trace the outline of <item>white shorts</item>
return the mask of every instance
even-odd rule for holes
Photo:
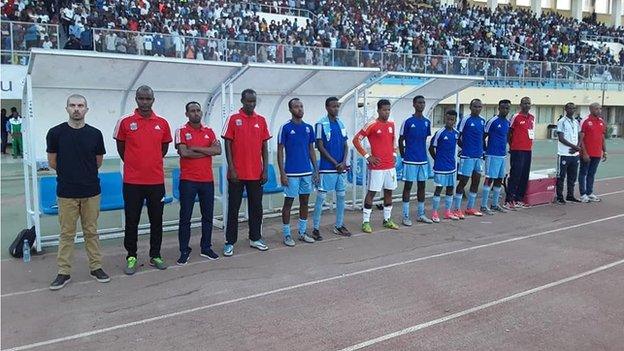
[[[368,190],[378,192],[383,189],[388,190],[395,190],[397,187],[397,179],[396,168],[384,170],[369,170],[368,175]]]

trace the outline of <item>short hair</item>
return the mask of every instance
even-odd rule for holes
[[[185,111],[188,112],[190,105],[191,105],[195,104],[199,106],[201,110],[201,106],[198,102],[194,101],[190,101],[192,102],[188,102],[185,106]]]
[[[425,99],[423,95],[418,95],[414,96],[414,97],[412,101],[414,103],[419,99]]]
[[[11,109],[11,112],[17,112],[17,111],[16,107],[11,107],[10,111]]]
[[[592,108],[597,108],[601,107],[601,104],[597,102],[594,102],[590,104],[589,106],[590,108],[594,107]]]
[[[73,94],[69,96],[66,101],[66,106],[70,105],[69,104],[69,100],[73,98],[80,99],[84,100],[85,104],[85,108],[87,105],[87,100],[83,95],[77,94]]]
[[[503,99],[499,101],[498,103],[499,107],[501,104],[511,104],[511,101],[508,99]]]
[[[288,108],[291,109],[291,104],[296,101],[300,101],[300,99],[298,98],[293,98],[289,100],[288,103]]]
[[[564,107],[568,107],[570,105],[576,105],[572,102],[567,102],[564,106]]]
[[[522,97],[520,101],[521,104],[523,101],[528,99],[530,102],[530,97],[524,96],[526,97]]]
[[[241,93],[241,99],[244,99],[246,95],[251,94],[256,95],[256,91],[248,88],[249,89],[244,89]]]
[[[445,112],[445,115],[449,115],[452,116],[457,117],[457,112],[454,110],[449,110]]]
[[[472,106],[474,102],[479,101],[477,102],[481,102],[481,99],[477,98],[475,98],[471,100],[469,105]]]
[[[337,97],[333,96],[332,97],[328,97],[325,102],[325,106],[329,106],[330,103],[335,101],[337,102],[340,100]]]
[[[143,86],[138,87],[136,91],[136,93],[138,93],[142,91],[145,91],[151,93],[153,96],[153,90],[150,86],[146,85],[141,85]]]
[[[380,99],[377,103],[377,109],[381,109],[384,106],[390,106],[391,104],[389,100],[385,99]]]

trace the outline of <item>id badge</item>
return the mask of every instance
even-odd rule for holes
[[[528,132],[528,138],[532,140],[535,138],[535,134],[534,129],[529,129],[527,130]]]

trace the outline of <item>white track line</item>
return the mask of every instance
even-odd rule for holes
[[[624,217],[624,213],[599,219],[592,221],[546,231],[524,236],[516,237],[504,240],[441,253],[362,270],[298,284],[254,294],[238,298],[170,313],[104,328],[97,329],[90,331],[67,336],[24,345],[8,349],[10,351],[26,350],[48,345],[79,339],[108,332],[184,315],[217,307],[236,303],[302,288],[355,276],[401,266],[413,263],[456,254],[473,251],[480,249],[536,237],[558,232],[565,231],[615,219]]]
[[[339,351],[353,351],[365,348],[384,341],[408,334],[442,323],[476,312],[532,294],[570,282],[614,267],[623,264],[624,260],[619,260],[572,276],[524,291],[493,301],[459,312],[443,317],[413,326],[369,340],[342,349]]]

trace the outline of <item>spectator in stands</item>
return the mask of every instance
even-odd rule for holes
[[[172,140],[170,128],[166,119],[157,115],[152,109],[154,98],[153,90],[148,86],[140,86],[136,92],[137,109],[131,114],[121,118],[118,122],[114,132],[119,155],[123,162],[123,188],[125,223],[124,247],[127,251],[126,266],[124,272],[128,275],[135,274],[137,266],[137,251],[138,229],[142,207],[146,204],[150,223],[150,257],[149,264],[162,271],[167,267],[161,256],[163,206],[165,197],[163,158],[167,153],[169,144]]]
[[[97,220],[99,216],[101,191],[98,175],[98,168],[102,165],[103,156],[106,152],[101,131],[85,123],[85,116],[88,111],[87,101],[85,96],[74,94],[67,98],[66,110],[69,116],[69,120],[50,129],[46,135],[48,162],[49,166],[57,171],[57,199],[60,229],[59,245],[57,254],[58,274],[50,286],[50,290],[58,290],[62,288],[70,281],[76,232],[76,221],[80,218],[89,263],[90,275],[98,281],[104,283],[109,282],[110,278],[103,270],[97,230]]]

